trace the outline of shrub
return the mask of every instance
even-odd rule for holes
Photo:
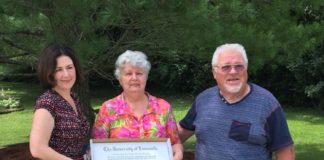
[[[0,99],[0,106],[5,108],[6,109],[19,108],[20,106],[20,101],[21,100],[10,97],[7,97],[9,98]]]
[[[0,95],[0,109],[8,109],[19,108],[20,106],[20,99],[15,98],[12,96],[7,96],[5,93],[4,89],[2,88],[0,92],[1,92]],[[6,90],[9,92],[10,90],[11,89]]]

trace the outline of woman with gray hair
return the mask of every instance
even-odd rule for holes
[[[183,148],[178,135],[178,131],[172,109],[169,103],[163,99],[155,97],[145,91],[146,84],[151,65],[146,56],[143,52],[126,50],[127,51],[120,55],[117,60],[115,66],[116,68],[115,75],[124,91],[119,95],[103,103],[98,114],[94,125],[92,134],[93,138],[166,138],[170,138],[173,151],[173,160],[181,160],[183,157]]]

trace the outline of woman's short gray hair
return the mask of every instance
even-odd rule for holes
[[[212,62],[211,61],[212,66],[216,66],[217,64],[219,55],[225,51],[230,50],[234,50],[239,52],[242,56],[244,60],[246,67],[248,66],[248,60],[246,52],[244,48],[241,44],[235,43],[231,43],[233,44],[224,44],[216,48],[216,49],[213,55]]]
[[[151,68],[151,64],[150,63],[147,59],[147,57],[144,53],[139,51],[135,51],[127,50],[118,57],[115,63],[115,76],[119,81],[120,77],[120,71],[122,67],[126,64],[130,64],[133,66],[138,67],[144,69],[145,72],[148,77],[149,72]]]

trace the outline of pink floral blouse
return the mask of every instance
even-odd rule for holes
[[[179,141],[178,131],[172,109],[169,103],[162,99],[152,96],[148,94],[149,100],[149,104],[146,110],[143,115],[139,118],[137,118],[126,103],[123,98],[123,93],[114,98],[107,101],[103,103],[100,109],[93,127],[92,137],[96,139],[103,138],[170,138],[172,145]]]

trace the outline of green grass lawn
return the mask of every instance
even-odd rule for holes
[[[9,113],[7,114],[0,114],[0,136],[1,134],[0,143],[0,147],[5,145],[26,142],[29,140],[29,134],[32,122],[33,106],[35,102],[36,96],[40,93],[38,85],[34,84],[11,83],[0,82],[0,92],[4,92],[3,94],[6,96],[10,96],[17,97],[21,98],[21,104],[24,109],[23,111]]]
[[[293,107],[284,107],[288,121],[289,127],[295,143],[296,155],[296,160],[317,160],[324,156],[324,113],[318,111]],[[6,145],[24,142],[28,142],[32,118],[34,102],[40,91],[38,84],[9,83],[5,82],[0,82],[0,92],[2,87],[6,95],[9,95],[21,98],[21,103],[24,110],[22,111],[5,114],[0,114],[0,148]],[[175,115],[177,121],[181,119],[186,113],[191,104],[193,97],[179,94],[173,95],[169,93],[167,94],[151,92],[154,95],[164,98],[170,102],[173,107]],[[117,91],[112,92],[102,89],[96,89],[92,91],[92,104],[95,109],[99,108],[102,102],[118,93]],[[194,149],[195,139],[193,136],[190,140],[185,143],[185,149]]]

